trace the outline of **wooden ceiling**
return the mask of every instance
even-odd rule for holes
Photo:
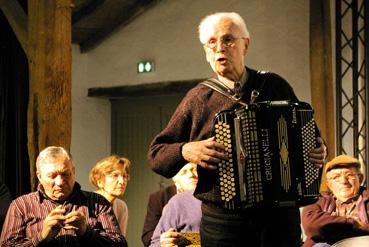
[[[72,42],[80,45],[81,52],[85,52],[95,47],[109,35],[118,28],[121,28],[129,23],[141,14],[160,1],[161,0],[73,0],[72,25]]]

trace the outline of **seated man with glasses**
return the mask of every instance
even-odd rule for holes
[[[340,240],[350,237],[365,235],[369,235],[369,224],[368,220],[369,210],[369,190],[361,186],[363,179],[363,175],[360,162],[355,158],[345,155],[340,155],[328,162],[325,167],[326,182],[329,192],[322,193],[322,197],[315,203],[304,208],[302,214],[302,222],[307,238],[303,246],[305,247],[312,246],[329,246]]]

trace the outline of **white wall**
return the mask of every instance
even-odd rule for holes
[[[241,14],[246,20],[251,36],[251,43],[245,64],[253,68],[273,71],[279,74],[290,82],[299,98],[306,101],[310,102],[309,50],[309,0],[288,1],[284,0],[171,0],[162,0],[153,8],[143,14],[137,19],[123,29],[118,30],[92,51],[81,55],[77,46],[73,47],[73,90],[72,94],[73,100],[72,151],[77,167],[77,179],[85,189],[92,189],[88,181],[88,173],[92,165],[98,160],[105,156],[110,154],[110,103],[106,100],[87,97],[87,89],[91,87],[106,87],[191,79],[208,77],[212,72],[206,61],[202,47],[197,38],[197,26],[202,17],[210,13],[220,11],[235,11]],[[144,59],[153,59],[156,64],[156,71],[152,73],[136,74],[136,62]]]
[[[88,77],[89,71],[87,66],[88,58],[87,54],[80,54],[78,46],[73,46],[72,49],[73,54],[72,73],[72,136],[71,151],[76,167],[76,179],[82,186],[85,190],[92,190],[94,189],[88,180],[88,175],[91,167],[99,160],[105,156],[110,155],[110,103],[108,100],[92,98],[87,97],[88,88],[90,87]]]

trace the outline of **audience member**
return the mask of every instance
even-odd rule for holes
[[[162,214],[163,209],[168,202],[171,197],[180,192],[186,191],[190,191],[195,189],[197,181],[197,165],[190,163],[188,163],[173,177],[174,185],[169,186],[162,189],[150,195],[147,207],[147,212],[143,228],[142,237],[142,241],[145,247],[149,246],[154,231],[156,226],[159,221]]]
[[[91,169],[89,178],[91,183],[98,189],[95,192],[105,197],[111,204],[114,212],[119,224],[122,233],[125,237],[126,233],[128,218],[128,208],[125,202],[117,197],[124,195],[130,176],[130,162],[127,158],[121,157],[117,155],[113,155],[105,158],[96,163],[95,166]]]
[[[171,198],[166,206],[164,211],[156,227],[152,237],[150,246],[155,247],[161,246],[162,247],[173,246],[177,245],[177,241],[181,238],[183,232],[193,232],[198,233],[200,228],[201,214],[201,201],[195,198],[192,191],[187,191],[176,195]]]
[[[8,188],[5,184],[1,183],[0,186],[0,233],[2,228],[4,220],[6,216],[7,211],[9,206],[12,201],[12,197],[10,192]]]
[[[5,220],[1,235],[1,246],[113,246],[127,246],[126,240],[121,234],[118,223],[111,206],[105,198],[98,194],[90,192],[82,191],[79,184],[75,180],[75,168],[70,154],[63,147],[58,147],[50,146],[41,151],[36,162],[36,172],[39,182],[38,191],[24,195],[17,198],[11,203]]]
[[[302,224],[307,238],[303,245],[305,247],[313,246],[316,243],[320,243],[314,246],[329,246],[340,240],[351,237],[365,235],[369,235],[369,224],[368,220],[369,210],[369,190],[361,186],[363,179],[363,175],[361,171],[361,165],[358,159],[345,155],[339,155],[325,165],[326,178],[326,182],[329,192],[322,192],[321,198],[315,203],[304,207],[302,213]]]

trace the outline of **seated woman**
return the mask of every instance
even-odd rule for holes
[[[122,200],[118,198],[123,195],[126,189],[130,176],[130,161],[126,158],[115,155],[112,155],[101,160],[91,169],[89,178],[91,183],[97,188],[96,193],[100,194],[106,198],[112,205],[114,212],[119,224],[121,231],[124,236],[126,235],[126,231],[128,219],[128,209],[126,203]]]

